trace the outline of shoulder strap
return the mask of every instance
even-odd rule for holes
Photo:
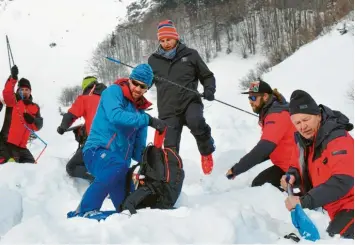
[[[143,170],[144,166],[145,168],[148,162],[147,155],[148,157],[148,152],[150,149],[152,145],[150,144],[152,143],[149,143],[144,150],[142,156],[141,167],[139,171],[140,173],[144,172]]]

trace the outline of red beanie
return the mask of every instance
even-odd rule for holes
[[[165,21],[161,21],[158,25],[158,31],[157,36],[159,41],[160,40],[164,38],[169,38],[179,40],[179,36],[173,23],[171,20],[163,20]]]

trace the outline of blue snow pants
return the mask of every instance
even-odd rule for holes
[[[77,210],[77,213],[83,213],[94,210],[100,210],[101,207],[107,195],[109,194],[114,206],[117,210],[125,198],[126,182],[126,175],[128,171],[128,167],[126,163],[122,163],[116,153],[104,148],[88,148],[83,154],[84,161],[89,173],[93,175],[95,179],[85,192]]]

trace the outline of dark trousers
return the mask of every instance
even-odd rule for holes
[[[340,234],[343,238],[354,239],[354,211],[353,209],[351,210],[342,210],[337,213],[334,218],[329,224],[327,231],[331,237],[337,234]]]
[[[276,187],[281,191],[285,191],[280,187],[280,180],[285,173],[282,169],[275,165],[274,165],[270,167],[262,171],[262,172],[258,174],[252,182],[252,187],[265,185],[265,183],[269,183]]]
[[[175,148],[178,153],[181,139],[181,135],[184,124],[189,128],[193,136],[195,137],[199,151],[201,155],[208,155],[214,152],[215,148],[213,139],[211,136],[211,127],[207,124],[203,115],[203,105],[200,103],[192,103],[188,105],[185,113],[177,116],[164,119],[167,123],[168,127],[164,143],[164,147]]]
[[[66,170],[69,175],[69,176],[74,177],[85,179],[89,181],[91,183],[94,179],[94,177],[90,174],[88,172],[83,159],[83,154],[82,150],[83,146],[79,148],[78,149],[71,159],[68,162],[66,166]]]
[[[13,158],[16,162],[21,163],[35,163],[35,160],[33,156],[30,151],[26,148],[22,148],[7,142],[1,142],[0,145],[0,164],[3,163],[7,162],[10,158]]]

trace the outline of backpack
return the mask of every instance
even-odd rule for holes
[[[154,144],[148,144],[143,153],[141,162],[133,166],[130,170],[127,178],[127,182],[132,180],[133,173],[136,167],[141,167],[135,176],[136,182],[136,188],[133,192],[129,194],[124,202],[137,203],[137,201],[129,200],[136,197],[135,193],[142,193],[146,190],[147,195],[139,204],[136,208],[142,208],[147,207],[163,209],[171,209],[175,204],[181,192],[184,178],[185,177],[183,167],[182,159],[176,151],[170,148],[166,148],[162,147],[166,131],[160,135],[158,131],[155,132]]]

